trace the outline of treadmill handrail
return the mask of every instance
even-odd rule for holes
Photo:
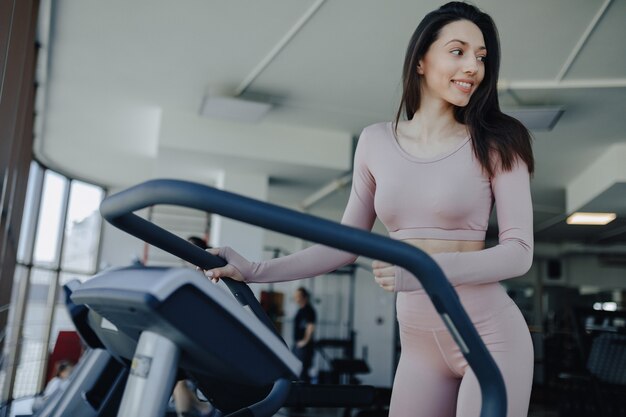
[[[149,243],[205,269],[223,265],[223,261],[211,255],[185,240],[134,214],[137,210],[160,204],[175,205],[205,211],[356,254],[384,261],[404,268],[418,278],[479,381],[482,397],[481,417],[498,417],[506,415],[507,403],[505,387],[501,373],[461,304],[458,296],[440,268],[427,253],[407,243],[282,207],[193,182],[167,179],[160,179],[145,182],[108,197],[101,203],[100,210],[103,217],[113,225]]]

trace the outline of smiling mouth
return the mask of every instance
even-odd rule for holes
[[[461,90],[465,92],[470,92],[472,88],[473,84],[472,83],[454,80],[451,82]]]

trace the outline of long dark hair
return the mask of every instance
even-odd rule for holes
[[[403,70],[403,95],[395,120],[395,130],[404,109],[407,119],[411,120],[420,106],[420,77],[417,73],[418,63],[424,56],[433,42],[437,39],[442,28],[451,22],[465,20],[474,23],[482,32],[488,54],[485,63],[485,72],[483,80],[472,96],[467,106],[453,108],[456,121],[467,126],[472,140],[474,154],[488,175],[493,176],[497,168],[507,171],[511,169],[517,158],[525,162],[531,174],[534,170],[534,161],[531,144],[531,135],[524,125],[516,119],[505,114],[500,109],[497,91],[497,85],[500,62],[500,50],[497,29],[491,17],[470,4],[459,2],[450,2],[425,16],[416,29],[408,45]],[[497,158],[494,161],[491,157],[494,151]]]

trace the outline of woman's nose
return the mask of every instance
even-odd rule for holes
[[[469,55],[467,55],[467,57],[464,61],[464,72],[470,74],[475,74],[478,70],[478,61],[476,57]]]

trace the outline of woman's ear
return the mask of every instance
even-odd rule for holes
[[[417,68],[417,74],[422,75],[424,74],[422,67],[422,63],[421,59],[418,63]]]

